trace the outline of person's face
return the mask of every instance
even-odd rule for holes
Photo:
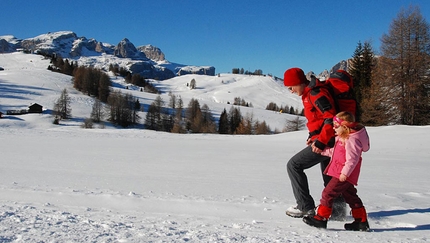
[[[333,122],[333,128],[336,134],[341,134],[343,132],[344,128],[345,127],[341,125],[337,122]]]
[[[286,87],[290,90],[290,92],[297,94],[299,96],[301,96],[303,93],[304,89],[304,85],[302,84],[299,85]]]

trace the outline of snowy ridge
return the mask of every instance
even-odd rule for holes
[[[147,45],[136,47],[126,37],[115,46],[107,43],[103,43],[91,38],[79,37],[73,31],[59,31],[57,32],[51,32],[23,40],[19,40],[11,35],[0,36],[0,49],[7,53],[24,50],[34,53],[40,53],[60,55],[63,58],[68,58],[78,62],[79,65],[96,66],[104,66],[98,62],[107,60],[103,57],[99,60],[100,56],[109,56],[110,62],[104,70],[108,70],[108,65],[117,65],[130,71],[134,74],[140,74],[148,78],[155,78],[163,80],[168,79],[177,75],[193,74],[215,75],[215,67],[209,66],[189,66],[170,62],[165,59],[164,53],[158,48],[151,45]]]
[[[0,55],[0,65],[6,69],[0,72],[0,110],[19,108],[34,102],[42,104],[47,110],[42,114],[31,114],[20,116],[4,116],[0,121],[0,141],[2,150],[0,164],[0,242],[353,242],[430,242],[430,187],[428,182],[429,158],[427,143],[430,126],[417,127],[405,126],[368,127],[372,150],[363,155],[363,164],[357,192],[368,210],[371,232],[347,232],[343,230],[343,222],[329,221],[327,230],[313,229],[298,219],[287,217],[284,212],[287,207],[295,204],[285,167],[289,158],[304,147],[308,131],[302,131],[265,136],[240,136],[197,134],[172,134],[139,129],[118,129],[108,126],[104,129],[82,129],[78,126],[91,110],[92,98],[73,91],[70,77],[46,70],[48,61],[39,56],[15,53]],[[299,104],[301,100],[295,99],[268,78],[226,75],[219,77],[185,76],[155,83],[166,92],[170,90],[182,96],[184,100],[196,97],[216,112],[228,106],[225,102],[233,97],[241,97],[254,104],[254,108],[243,108],[242,113],[251,112],[259,119],[265,117],[272,124],[282,124],[289,115],[261,110],[267,101],[258,101],[268,97],[279,103]],[[49,110],[63,88],[67,88],[72,98],[72,120],[54,126]],[[322,180],[318,166],[307,171],[312,195],[317,203],[322,189]],[[122,79],[114,79],[116,88],[134,94],[144,104],[150,104],[156,96],[128,88]],[[187,90],[185,84],[196,77],[197,89]],[[168,101],[167,94],[163,93],[163,100]]]

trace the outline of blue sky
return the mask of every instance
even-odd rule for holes
[[[0,18],[1,24],[0,35],[13,35],[20,39],[30,38],[45,33],[66,30],[74,31],[77,35],[116,45],[126,37],[136,46],[151,44],[160,48],[168,61],[190,65],[210,65],[215,67],[217,72],[229,72],[236,67],[252,71],[259,69],[276,76],[282,77],[285,70],[291,67],[301,67],[305,72],[312,71],[319,73],[325,69],[329,69],[338,62],[351,57],[359,41],[370,41],[376,52],[379,50],[381,36],[389,31],[390,24],[402,8],[407,8],[411,5],[419,6],[422,14],[426,20],[430,22],[430,0],[406,0],[344,1],[264,0],[209,0],[205,1],[193,0],[160,0],[156,1],[136,0],[113,1],[77,0],[62,1],[57,0],[30,1],[26,0],[2,0]]]

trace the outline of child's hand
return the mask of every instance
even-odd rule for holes
[[[341,182],[345,182],[347,178],[347,176],[343,174],[342,173],[339,177],[339,181]]]
[[[312,150],[314,153],[321,154],[322,150],[315,146],[315,142],[313,142],[311,146],[312,148]]]

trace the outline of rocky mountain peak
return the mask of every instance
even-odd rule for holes
[[[121,58],[126,58],[137,59],[141,58],[146,59],[146,55],[143,53],[138,51],[134,45],[134,44],[130,42],[127,38],[125,38],[120,42],[118,44],[114,50],[114,55]]]
[[[78,62],[79,65],[88,66],[96,66],[101,68],[107,70],[110,64],[119,65],[133,73],[137,73],[146,78],[162,80],[176,76],[190,73],[210,75],[215,75],[215,68],[211,66],[209,67],[197,67],[168,62],[165,58],[164,53],[158,48],[151,45],[147,45],[136,48],[134,44],[126,38],[122,40],[115,46],[107,43],[103,43],[93,39],[88,39],[85,37],[78,37],[73,31],[60,31],[56,32],[51,32],[27,39],[23,40],[18,39],[11,35],[5,36],[0,36],[0,53],[8,53],[22,50],[37,53],[51,55],[55,53],[63,58],[70,58]],[[122,58],[131,59],[125,61]]]
[[[150,59],[156,61],[163,61],[165,60],[165,56],[161,49],[152,45],[146,45],[144,46],[139,46],[137,49],[142,52]]]

